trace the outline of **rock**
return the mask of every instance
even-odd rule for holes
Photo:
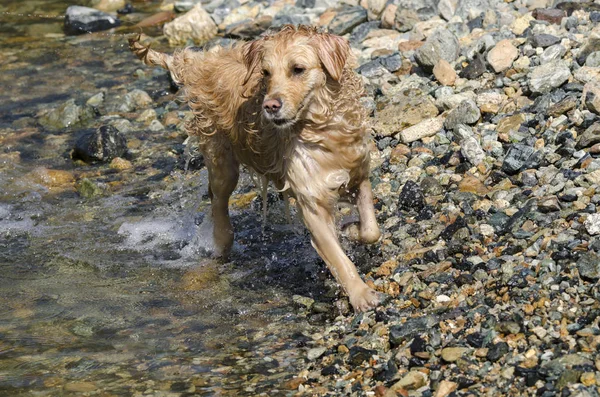
[[[584,90],[582,95],[584,103],[588,110],[596,114],[600,114],[600,83],[594,81],[590,81],[584,86]]]
[[[589,214],[584,223],[584,225],[586,229],[590,235],[595,235],[600,234],[600,214]]]
[[[410,180],[405,183],[405,184],[400,193],[398,199],[398,208],[402,210],[409,211],[413,210],[418,211],[425,207],[425,198],[423,192],[418,184]]]
[[[576,60],[579,65],[584,65],[589,55],[597,51],[600,51],[600,32],[592,32],[587,39],[587,40],[578,53]]]
[[[424,373],[417,371],[410,371],[406,374],[397,382],[390,388],[391,391],[402,390],[414,390],[418,389],[423,386],[427,383],[427,377]],[[393,394],[397,395],[396,393]]]
[[[256,18],[244,20],[234,24],[229,25],[225,27],[225,36],[227,37],[239,39],[250,40],[258,36],[267,30],[272,24],[274,18],[264,15]]]
[[[538,19],[536,20],[546,21],[552,24],[560,25],[562,18],[566,17],[566,14],[564,10],[556,9],[547,9],[539,8],[534,10],[532,14],[533,18]]]
[[[398,139],[404,143],[408,143],[427,137],[432,136],[438,133],[443,127],[444,121],[443,117],[439,117],[429,118],[401,131],[398,135]]]
[[[506,342],[499,342],[494,344],[489,347],[488,352],[486,356],[487,360],[494,362],[498,361],[499,359],[503,357],[507,354],[509,350],[508,345]]]
[[[353,366],[357,366],[361,365],[364,361],[368,361],[372,356],[377,354],[376,350],[365,349],[365,348],[358,346],[352,346],[349,351],[348,363],[349,363]]]
[[[127,151],[127,144],[125,136],[120,133],[117,129],[111,126],[102,126],[95,131],[82,135],[77,141],[72,155],[73,159],[80,159],[86,162],[106,162],[111,160],[116,157],[124,157]]]
[[[433,69],[433,73],[438,82],[443,85],[450,86],[454,85],[457,75],[456,71],[452,67],[445,59],[440,59],[434,67]]]
[[[576,148],[581,149],[589,147],[595,144],[600,143],[600,122],[596,122],[588,128],[580,135]]]
[[[69,392],[82,393],[86,393],[93,392],[98,389],[97,388],[96,384],[92,382],[88,382],[81,381],[77,382],[72,382],[65,384],[64,389],[65,391]]]
[[[573,109],[577,106],[577,97],[573,95],[569,95],[564,98],[558,102],[549,107],[547,111],[548,115],[554,117],[558,117],[564,114]]]
[[[92,7],[105,12],[114,12],[120,9],[125,7],[126,3],[126,0],[101,0],[92,2]]]
[[[308,360],[313,361],[317,359],[323,355],[327,350],[327,348],[323,346],[314,348],[308,350],[307,355]]]
[[[56,108],[42,111],[39,116],[38,123],[50,131],[59,130],[79,125],[86,120],[92,117],[91,112],[76,104],[74,99],[70,99]]]
[[[557,37],[549,34],[536,34],[538,35],[533,35],[531,38],[531,43],[533,47],[539,47],[546,48],[550,46],[554,45],[560,42],[560,38]]]
[[[83,197],[87,198],[91,198],[103,195],[102,194],[102,189],[96,184],[87,178],[85,178],[79,182],[77,188],[78,193]]]
[[[530,26],[530,22],[534,20],[533,16],[529,13],[528,13],[514,20],[512,24],[510,26],[511,31],[516,35],[519,36],[523,34]]]
[[[315,301],[312,298],[299,295],[293,295],[292,298],[293,303],[299,307],[304,307],[308,309],[311,309]]]
[[[459,124],[452,130],[461,148],[461,152],[466,159],[472,164],[476,166],[480,164],[485,158],[485,154],[478,141],[475,137],[470,127],[469,127],[464,124]]]
[[[441,185],[435,177],[426,177],[421,181],[420,186],[424,195],[429,196],[434,196],[443,194],[445,192],[445,188]]]
[[[442,380],[439,384],[437,389],[434,395],[434,397],[446,397],[456,390],[457,390],[458,386],[458,384],[454,382],[446,380]]]
[[[561,390],[571,384],[578,383],[581,375],[583,371],[572,369],[566,369],[560,376],[556,383],[556,389]]]
[[[368,19],[371,20],[378,20],[382,14],[386,6],[386,0],[368,0],[367,3],[367,7]]]
[[[429,96],[422,95],[417,97],[403,98],[400,103],[387,105],[383,110],[377,112],[377,116],[373,127],[378,136],[389,136],[397,133],[424,120],[432,118],[438,115],[438,109]]]
[[[50,189],[57,188],[62,188],[70,186],[75,182],[75,178],[71,172],[63,170],[55,170],[39,167],[32,171],[29,176],[34,182],[42,185]]]
[[[120,103],[118,107],[118,112],[131,112],[137,109],[142,109],[148,107],[154,102],[148,93],[142,90],[138,89],[134,89],[126,94],[122,101]]]
[[[503,171],[510,175],[513,175],[519,172],[525,165],[534,152],[535,151],[533,147],[521,144],[514,144],[509,147],[502,165],[502,171]]]
[[[514,131],[518,131],[520,127],[526,120],[526,115],[522,113],[517,113],[512,116],[506,117],[500,120],[497,126],[496,130],[499,135],[507,135]]]
[[[100,31],[106,30],[120,26],[121,23],[119,19],[107,13],[91,8],[79,6],[69,6],[66,11],[65,15],[64,26],[63,28],[66,34],[71,35],[75,35]]]
[[[532,91],[538,93],[545,93],[555,88],[559,87],[571,77],[571,73],[568,64],[564,61],[556,61],[535,67],[529,75],[529,86]]]
[[[549,197],[545,197],[539,200],[538,205],[538,210],[542,213],[546,213],[560,211],[561,209],[558,199],[556,196],[551,196]]]
[[[122,171],[127,170],[133,168],[133,164],[128,160],[118,157],[116,157],[110,162],[109,166],[110,168],[115,170]]]
[[[452,62],[456,60],[460,53],[460,44],[457,37],[449,31],[444,29],[439,29],[429,36],[423,45],[415,51],[415,59],[419,65],[428,70],[432,70],[434,66],[438,63],[441,58],[448,62]]]
[[[566,52],[566,48],[560,44],[556,44],[548,47],[544,51],[540,56],[540,63],[543,64],[558,60],[562,58]]]
[[[469,80],[473,80],[479,78],[485,71],[486,73],[486,68],[484,60],[482,55],[476,54],[474,58],[469,63],[460,73],[460,77],[465,78]]]
[[[407,32],[413,30],[414,27],[420,20],[419,16],[415,10],[404,8],[406,7],[397,7],[394,17],[394,28],[400,32]]]
[[[180,45],[184,44],[190,40],[199,45],[206,43],[217,34],[217,26],[208,13],[203,9],[201,4],[197,4],[188,12],[172,21],[164,25],[163,30],[164,34],[168,39],[171,46]]]
[[[448,347],[443,349],[442,348],[441,355],[442,359],[447,362],[454,362],[461,358],[463,355],[470,351],[470,349],[465,347]]]
[[[472,125],[478,122],[481,116],[481,113],[477,105],[474,100],[468,99],[463,101],[455,108],[450,111],[447,116],[444,122],[444,127],[448,130],[452,130],[460,124],[468,124]]]
[[[367,21],[368,17],[367,14],[367,10],[361,7],[353,7],[339,12],[328,25],[328,29],[330,33],[338,35],[343,35],[351,32],[354,28],[363,23]]]
[[[585,65],[586,66],[596,68],[600,67],[600,51],[596,51],[592,53],[586,58]]]
[[[438,11],[439,13],[442,17],[443,18],[448,21],[453,17],[456,11],[458,0],[440,0],[438,4]]]
[[[581,277],[585,279],[594,281],[600,279],[600,257],[596,254],[592,252],[583,252],[580,256],[576,263],[577,268]],[[586,219],[589,219],[592,215],[597,217],[594,221],[595,225],[592,226],[596,228],[596,233],[589,233],[591,234],[600,234],[600,214],[592,214]],[[588,225],[586,222],[586,228],[589,232]]]
[[[488,62],[492,67],[496,73],[502,72],[510,68],[514,60],[518,57],[519,53],[518,49],[512,44],[510,40],[504,40],[499,41],[488,53],[487,58]]]
[[[386,7],[383,12],[381,18],[381,28],[386,29],[390,29],[394,27],[395,16],[397,9],[397,5],[391,4],[387,4]]]

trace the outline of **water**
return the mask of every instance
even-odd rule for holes
[[[233,208],[233,223],[238,235],[230,262],[212,259],[205,170],[190,170],[184,157],[184,135],[178,131],[153,132],[136,124],[127,134],[134,168],[118,172],[105,165],[90,165],[72,161],[69,154],[80,132],[109,122],[116,116],[98,115],[91,121],[65,129],[52,130],[39,125],[40,114],[74,99],[78,106],[101,91],[110,103],[135,88],[145,89],[159,104],[175,100],[164,72],[146,70],[140,79],[135,77],[140,64],[129,53],[123,33],[63,37],[60,15],[72,1],[4,1],[0,6],[0,172],[0,395],[14,396],[99,395],[292,395],[294,391],[285,389],[285,381],[295,376],[304,366],[303,334],[316,332],[290,303],[294,293],[332,300],[337,292],[326,289],[324,281],[329,275],[311,247],[307,233],[286,224],[282,201],[272,203],[267,226],[263,231],[258,197]],[[233,198],[243,203],[253,197],[253,183],[245,173]],[[97,197],[85,198],[76,190],[83,179],[90,179],[101,191]],[[137,19],[157,11],[160,1],[135,3],[142,13]]]

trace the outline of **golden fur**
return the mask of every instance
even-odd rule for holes
[[[183,93],[196,117],[187,125],[189,134],[198,135],[209,173],[209,192],[211,196],[215,243],[222,255],[227,255],[233,242],[233,235],[227,207],[228,200],[237,183],[240,163],[273,182],[279,190],[288,192],[296,198],[304,221],[312,235],[312,243],[349,296],[354,309],[360,311],[372,308],[378,303],[376,293],[361,280],[354,265],[343,252],[337,239],[333,213],[340,195],[357,203],[361,223],[354,236],[368,243],[376,242],[380,235],[373,209],[371,188],[368,178],[369,151],[365,109],[358,102],[364,90],[360,80],[348,64],[350,52],[347,42],[340,37],[318,31],[314,28],[286,26],[279,31],[250,42],[204,52],[184,49],[169,55],[154,51],[139,43],[139,38],[130,40],[130,49],[148,65],[160,66],[169,70],[174,80],[183,87]],[[267,103],[281,105],[276,111],[267,111]]]

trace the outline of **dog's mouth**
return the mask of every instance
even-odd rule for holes
[[[275,118],[270,121],[278,127],[287,127],[293,125],[295,122],[296,121],[292,119],[280,118]]]

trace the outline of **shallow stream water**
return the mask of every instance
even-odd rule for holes
[[[109,115],[99,115],[85,126],[48,131],[38,123],[40,111],[58,107],[71,99],[80,104],[102,91],[108,100],[120,97],[135,88],[145,89],[157,104],[175,100],[164,71],[148,71],[135,75],[141,65],[128,51],[125,31],[78,36],[63,36],[61,16],[71,1],[3,1],[0,6],[0,234],[0,396],[102,395],[290,395],[285,382],[296,375],[305,362],[304,344],[311,330],[306,315],[299,315],[291,300],[295,294],[332,300],[337,289],[325,287],[331,282],[322,263],[312,249],[306,232],[297,225],[286,225],[280,200],[272,204],[267,227],[263,229],[251,179],[245,173],[234,197],[233,223],[237,233],[233,256],[227,263],[211,259],[205,170],[187,170],[181,131],[153,132],[138,126],[128,133],[133,168],[118,172],[104,164],[91,165],[71,160],[70,151],[84,128],[96,128],[111,119]],[[87,178],[102,191],[88,199],[76,187]],[[158,11],[159,1],[135,3],[142,17]],[[327,320],[316,318],[319,328]]]

